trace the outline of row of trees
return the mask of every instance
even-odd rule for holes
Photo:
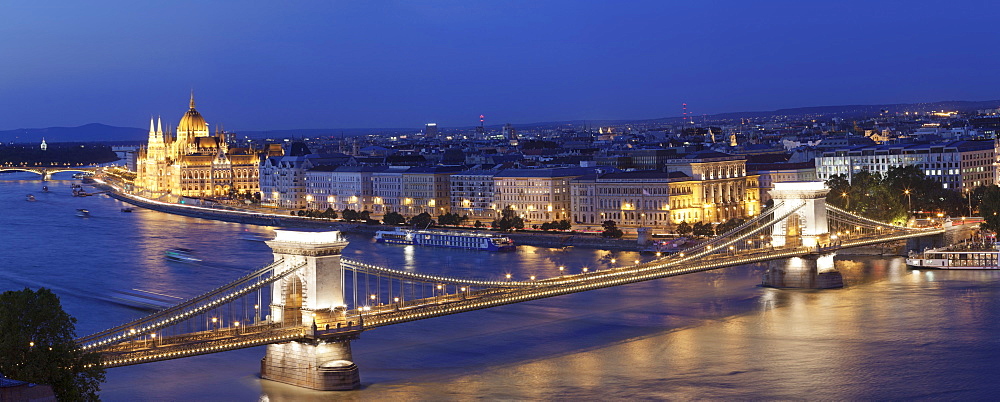
[[[854,174],[849,182],[845,175],[832,176],[826,183],[831,190],[827,197],[827,202],[844,210],[884,222],[902,224],[906,222],[913,211],[930,211],[949,216],[966,216],[970,214],[965,197],[961,193],[942,188],[941,184],[926,177],[920,168],[911,165],[890,168],[885,175],[865,170]]]

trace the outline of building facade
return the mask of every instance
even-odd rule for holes
[[[743,218],[758,215],[761,210],[759,179],[757,175],[747,174],[745,157],[710,151],[700,151],[667,161],[667,168],[671,178],[670,203],[671,219],[674,223],[691,222],[719,223],[734,218]]]
[[[164,130],[161,119],[151,120],[147,144],[139,150],[136,160],[136,175],[135,186],[155,196],[170,194],[191,197],[225,197],[235,193],[253,193],[259,191],[259,154],[251,148],[230,147],[223,132],[210,134],[209,125],[196,109],[193,93],[188,110],[181,119],[175,131],[168,128]]]
[[[665,230],[670,226],[670,179],[666,173],[655,170],[607,173],[596,173],[582,176],[571,181],[571,193],[572,222],[579,226],[599,225],[606,220],[614,220],[620,228],[650,227]]]
[[[494,176],[499,172],[495,170],[465,170],[452,175],[450,179],[450,196],[451,211],[460,215],[468,216],[470,220],[491,221],[497,218],[494,200]]]
[[[817,179],[825,181],[836,175],[845,175],[850,182],[853,175],[863,170],[884,174],[892,167],[914,165],[923,171],[926,177],[941,183],[943,188],[958,191],[969,191],[976,187],[997,183],[996,166],[997,154],[1000,144],[992,140],[971,140],[969,141],[952,141],[944,143],[918,144],[898,144],[852,147],[826,151],[815,159]]]
[[[547,222],[572,219],[572,209],[570,191],[570,183],[572,179],[594,172],[592,168],[547,168],[545,169],[509,169],[501,171],[494,176],[494,204],[498,211],[510,207],[517,211],[526,224],[539,224]]]

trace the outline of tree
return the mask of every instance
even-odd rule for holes
[[[601,234],[602,237],[609,238],[621,238],[624,234],[622,230],[618,228],[614,220],[607,220],[602,223],[604,230]]]
[[[337,212],[331,207],[329,207],[321,214],[323,218],[332,219],[336,219],[338,216]]]
[[[94,352],[84,353],[74,341],[76,319],[67,314],[62,308],[58,297],[48,289],[40,288],[37,292],[27,288],[20,291],[8,291],[0,294],[0,372],[11,379],[51,385],[59,400],[97,400],[101,382],[105,379],[104,369],[100,366],[100,355]]]
[[[480,228],[484,226],[485,226],[480,220],[476,220],[474,224],[475,229],[476,228]]]
[[[715,235],[714,228],[712,224],[701,222],[696,222],[692,227],[692,235],[700,237],[710,237]]]
[[[677,232],[679,235],[686,236],[691,235],[693,230],[691,225],[685,221],[684,221],[677,225]]]
[[[555,229],[562,230],[570,230],[572,229],[572,225],[570,221],[565,219],[557,222],[556,223]]]
[[[411,225],[418,228],[425,228],[430,226],[434,224],[434,221],[431,215],[425,212],[410,218],[409,223]]]
[[[358,219],[360,220],[367,221],[371,220],[371,212],[366,210],[363,210],[358,213]]]
[[[346,208],[342,211],[342,216],[344,220],[351,221],[356,221],[360,219],[360,214],[356,211],[352,209]]]
[[[503,231],[512,231],[515,229],[523,229],[524,225],[523,220],[511,206],[506,206],[501,212],[501,217],[491,223],[491,227]]]
[[[989,230],[995,232],[1000,232],[1000,187],[993,185],[981,187],[981,201],[979,205],[979,215],[983,217],[984,221],[981,225],[981,229]]]
[[[745,219],[739,218],[731,218],[725,222],[720,224],[715,228],[716,232],[720,235],[729,231],[741,225],[745,222]]]
[[[401,225],[405,223],[407,219],[397,212],[388,212],[383,217],[383,222],[387,225]]]

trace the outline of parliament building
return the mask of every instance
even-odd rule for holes
[[[232,147],[227,143],[226,132],[210,133],[209,125],[195,107],[194,96],[192,92],[189,110],[184,114],[175,130],[164,129],[160,119],[151,119],[147,145],[139,151],[136,166],[135,186],[156,196],[170,195],[190,197],[224,197],[234,193],[253,193],[259,190],[259,155],[251,148]]]

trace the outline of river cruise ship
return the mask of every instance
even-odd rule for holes
[[[476,250],[499,251],[512,250],[515,246],[511,238],[491,233],[467,232],[432,230],[414,230],[397,228],[392,231],[378,231],[375,237],[376,241],[381,243],[459,248]]]
[[[984,270],[993,270],[1000,269],[1000,261],[998,261],[999,249],[973,249],[951,250],[947,248],[940,248],[936,249],[928,249],[920,253],[911,253],[906,260],[907,267],[913,268],[957,270],[961,269]]]

